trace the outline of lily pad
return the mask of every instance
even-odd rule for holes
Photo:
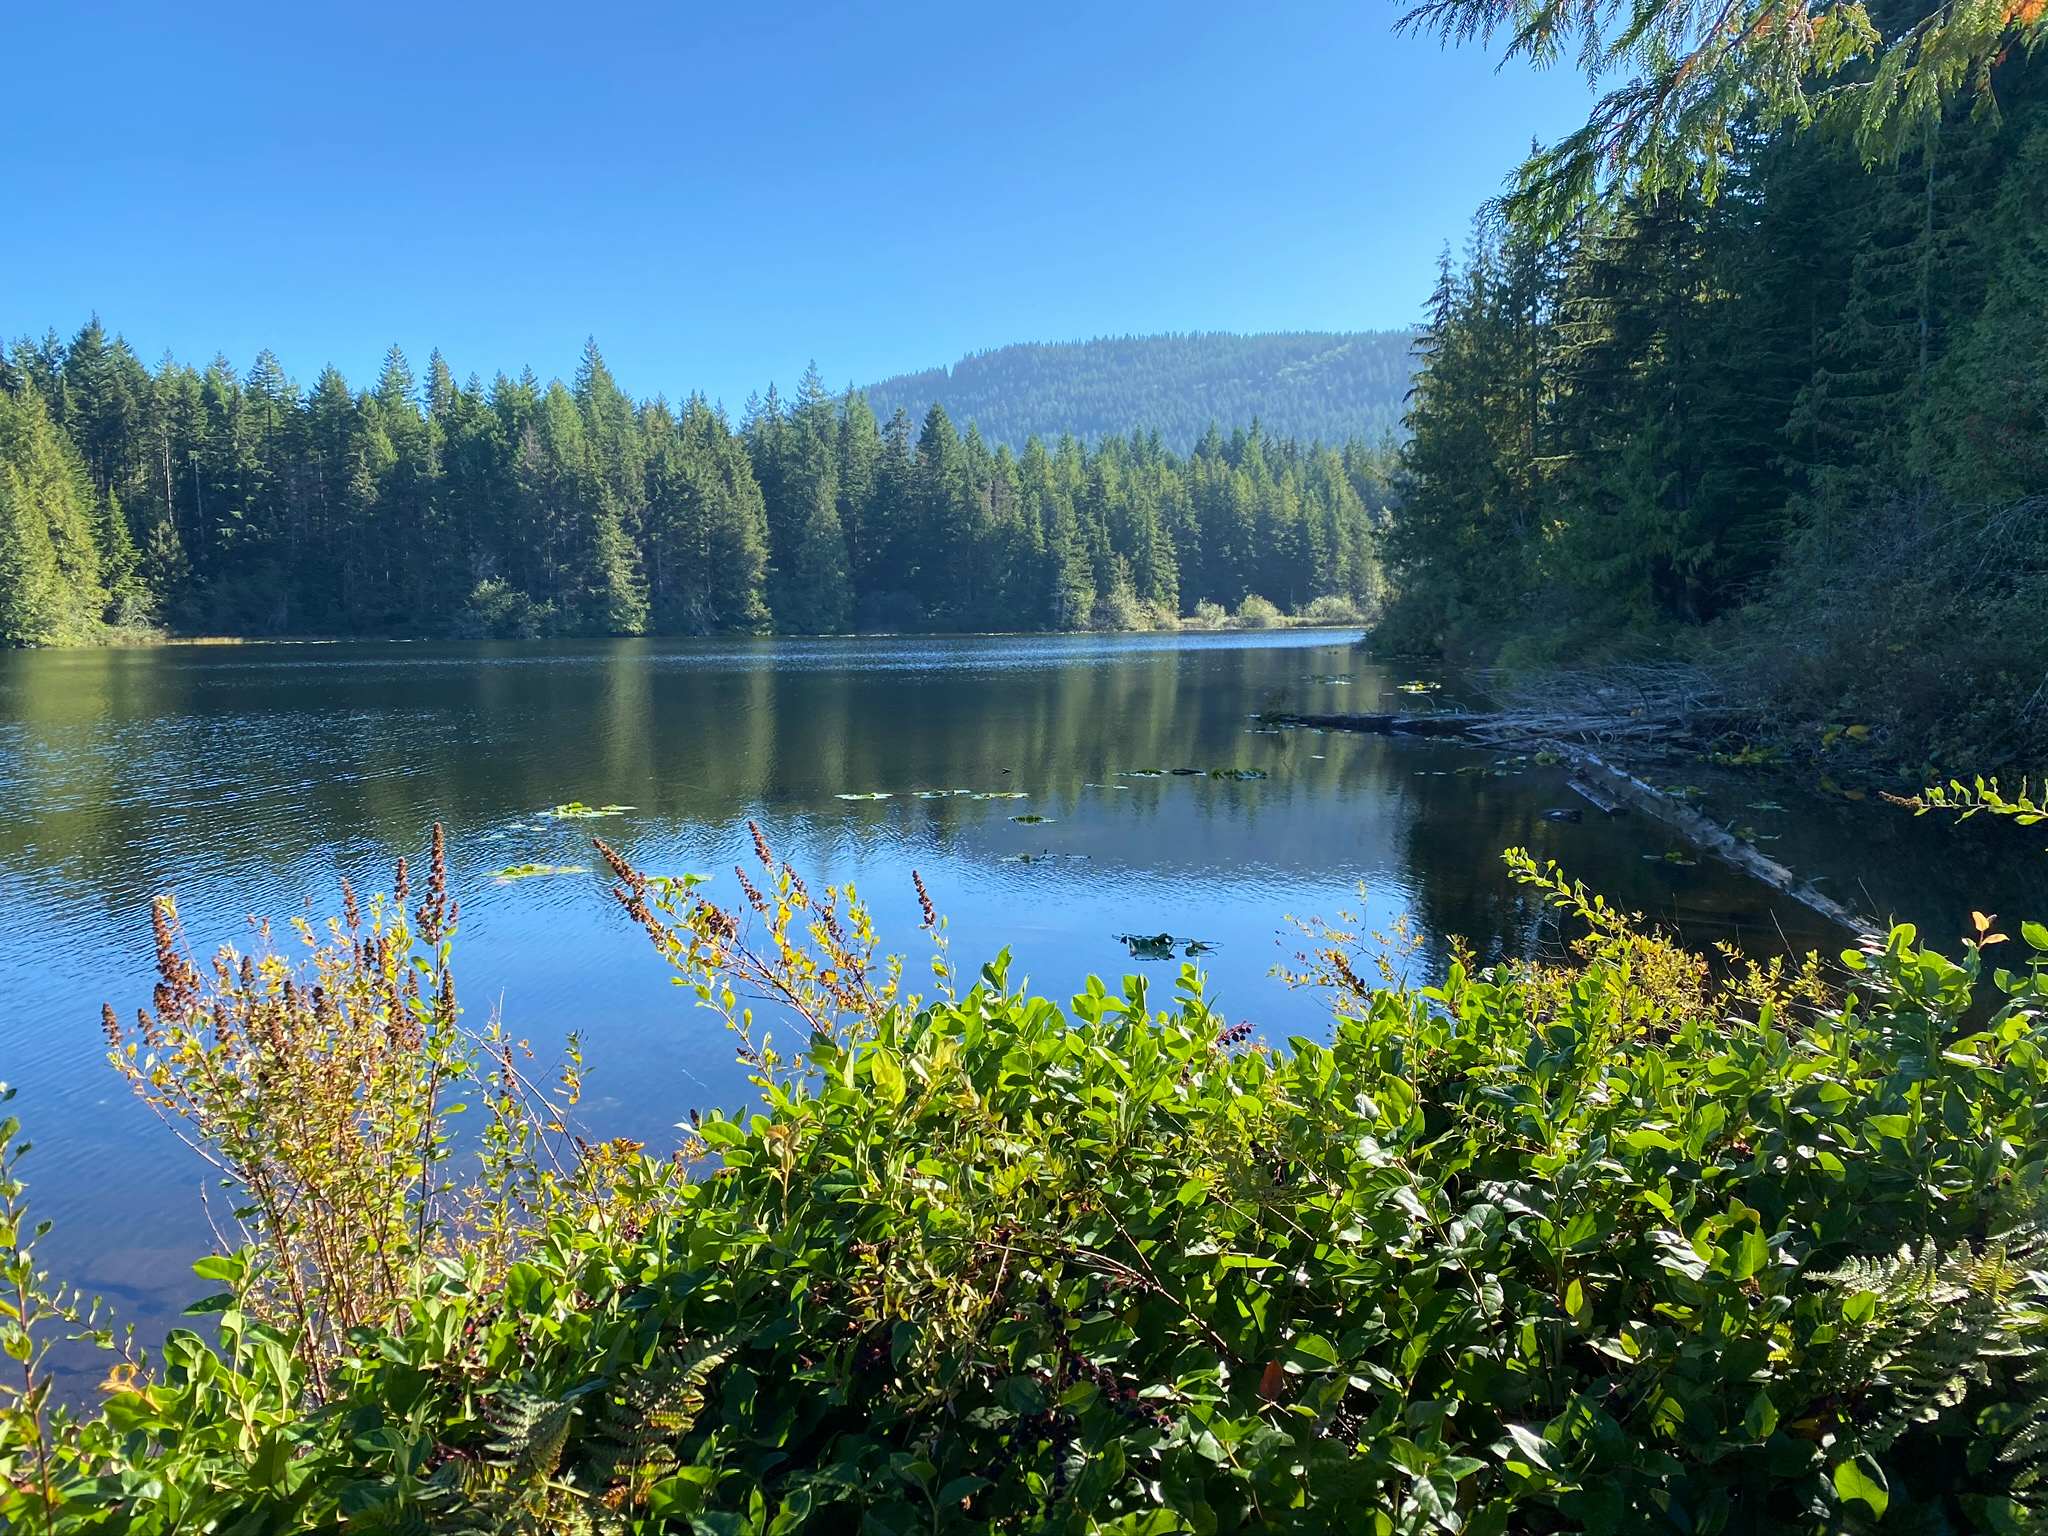
[[[492,878],[501,884],[535,877],[589,874],[588,867],[583,866],[525,863],[506,867],[495,872]]]
[[[1141,779],[1153,779],[1165,777],[1165,771],[1157,769],[1143,769],[1139,770],[1120,770],[1117,777]]]
[[[1034,813],[1025,813],[1009,817],[1011,821],[1022,824],[1048,824],[1055,819]]]
[[[1681,867],[1693,867],[1699,863],[1698,858],[1682,850],[1670,850],[1660,854],[1656,853],[1644,854],[1643,859],[1649,862],[1659,862]]]
[[[869,792],[845,792],[836,794],[835,798],[844,801],[881,801],[893,798],[893,792],[873,791]]]
[[[1411,680],[1397,685],[1397,691],[1412,695],[1426,695],[1440,690],[1442,683],[1419,680]]]
[[[1028,792],[1016,791],[982,791],[972,793],[971,798],[977,801],[1020,800],[1030,798]]]
[[[617,816],[634,810],[633,805],[609,804],[594,807],[579,801],[573,801],[554,806],[550,810],[540,813],[545,818],[554,820],[575,819],[590,819]]]
[[[1209,771],[1209,777],[1214,780],[1235,781],[1241,782],[1267,779],[1268,775],[1265,770],[1240,768],[1214,769]]]

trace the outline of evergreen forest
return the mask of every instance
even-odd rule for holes
[[[2038,768],[2048,751],[2048,211],[2048,63],[2013,48],[1988,75],[1991,101],[1962,93],[1889,139],[1896,152],[1876,159],[1840,124],[1765,126],[1758,112],[1734,121],[1717,186],[1634,184],[1559,221],[1532,216],[1515,198],[1480,219],[1462,258],[1445,255],[1425,331],[1387,556],[1400,599],[1377,639],[1392,650],[1453,652],[1541,667],[1596,656],[1691,658],[1715,668],[1784,718],[1871,724],[1907,766]]]
[[[1359,441],[1330,447],[1209,426],[1186,454],[1168,451],[1156,433],[995,446],[933,404],[915,422],[899,407],[884,422],[858,391],[834,399],[812,368],[789,399],[771,385],[735,425],[699,395],[680,406],[629,398],[590,343],[570,386],[525,373],[460,383],[437,352],[421,380],[395,347],[372,388],[356,390],[331,366],[302,389],[268,351],[242,371],[220,358],[201,371],[167,359],[153,371],[95,318],[70,338],[19,343],[0,368],[0,644],[75,644],[156,626],[194,634],[530,636],[1168,627],[1205,608],[1306,608],[1344,620],[1378,599],[1378,532],[1390,499],[1390,459]]]

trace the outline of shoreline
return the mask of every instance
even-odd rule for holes
[[[189,647],[379,644],[511,644],[532,645],[626,641],[980,639],[1203,635],[1254,635],[1304,631],[1349,634],[1370,630],[1366,621],[1340,622],[1282,620],[1265,625],[1203,624],[1188,621],[1175,628],[958,630],[731,631],[709,633],[655,632],[636,634],[520,636],[497,637],[435,634],[289,635],[196,635],[133,633],[116,635],[85,644],[15,647],[22,653],[81,653],[112,650],[147,650]]]

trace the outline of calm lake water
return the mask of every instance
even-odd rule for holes
[[[0,1078],[12,1082],[37,1148],[26,1166],[39,1214],[56,1219],[51,1266],[110,1298],[150,1336],[197,1290],[187,1266],[209,1243],[201,1170],[105,1067],[97,1013],[106,999],[126,1017],[150,993],[150,896],[174,891],[195,945],[245,940],[248,916],[333,911],[337,874],[382,890],[395,854],[423,850],[433,821],[445,822],[463,915],[457,975],[473,1017],[494,1008],[538,1046],[580,1029],[593,1067],[584,1117],[590,1130],[667,1144],[690,1107],[738,1103],[746,1089],[716,1022],[690,1009],[595,873],[496,884],[491,872],[521,862],[595,865],[585,838],[594,826],[651,872],[707,871],[729,899],[752,817],[816,885],[854,879],[875,905],[884,939],[917,950],[914,866],[950,920],[954,958],[969,970],[1004,944],[1036,986],[1065,997],[1088,975],[1146,970],[1163,998],[1178,965],[1134,961],[1118,934],[1167,932],[1215,945],[1202,961],[1222,1009],[1275,1039],[1321,1028],[1318,1006],[1271,975],[1295,950],[1285,918],[1367,903],[1379,923],[1407,913],[1429,941],[1417,968],[1435,969],[1451,933],[1494,955],[1536,943],[1541,915],[1504,879],[1498,850],[1515,843],[1563,860],[1617,901],[1678,923],[1695,939],[1839,949],[1842,935],[1720,865],[1669,862],[1670,838],[1636,819],[1547,822],[1546,808],[1575,805],[1560,772],[1426,741],[1252,729],[1259,709],[1368,710],[1415,703],[1343,633],[1256,636],[468,645],[256,646],[0,656]],[[2011,886],[2003,852],[1870,805],[1776,804],[1738,782],[1708,789],[1714,809],[1876,910],[1956,933],[1987,868]],[[617,820],[549,823],[536,813],[567,800],[635,806]],[[915,792],[959,789],[1028,799],[918,798]],[[1241,767],[1266,774],[1240,783],[1207,774]]]

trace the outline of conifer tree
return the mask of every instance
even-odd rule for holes
[[[17,647],[57,643],[66,638],[66,607],[64,586],[46,521],[33,502],[21,471],[10,463],[0,462],[0,646]]]

